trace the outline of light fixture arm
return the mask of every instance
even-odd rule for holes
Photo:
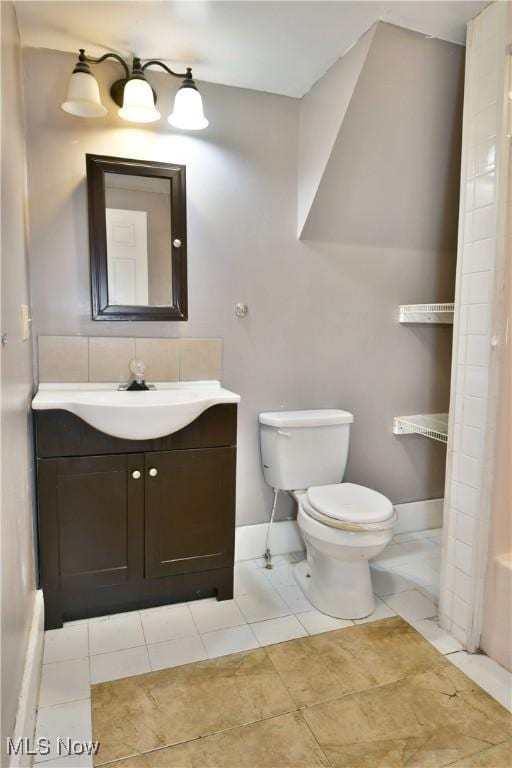
[[[88,63],[99,64],[110,58],[117,60],[123,67],[125,71],[126,79],[130,78],[130,70],[126,61],[119,55],[113,52],[109,52],[97,58],[85,55],[85,49],[79,49],[79,54],[77,66],[75,67],[75,71],[81,71],[80,64],[87,66]]]
[[[141,69],[144,71],[149,67],[154,66],[159,66],[165,71],[172,76],[182,79],[192,80],[192,69],[188,66],[185,73],[179,73],[172,70],[167,65],[162,62],[158,60],[149,60],[142,65]]]
[[[124,87],[127,81],[131,78],[138,77],[144,79],[144,73],[147,68],[157,66],[161,68],[172,76],[183,79],[184,84],[188,84],[194,87],[194,83],[192,75],[192,69],[188,67],[184,73],[175,72],[162,62],[158,60],[150,60],[142,64],[140,58],[134,56],[131,73],[128,63],[119,55],[113,52],[109,52],[99,57],[93,57],[85,55],[85,49],[79,49],[79,54],[78,61],[73,72],[90,72],[89,63],[96,64],[100,64],[108,59],[113,59],[120,63],[124,69],[125,77],[115,82],[111,88],[111,96],[115,103],[122,107],[123,99]],[[156,92],[153,90],[155,102],[156,104]]]

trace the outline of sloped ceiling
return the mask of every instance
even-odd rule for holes
[[[305,239],[385,247],[453,251],[456,245],[458,196],[464,62],[464,50],[455,45],[424,37],[412,32],[380,22],[375,28],[361,71],[346,108],[333,146],[314,193],[307,190],[312,201],[307,212],[299,204],[299,236]],[[334,66],[342,68],[343,59]]]
[[[266,91],[301,98],[321,76],[379,19],[443,39],[464,44],[467,22],[481,11],[488,1],[464,0],[292,0],[281,1],[183,0],[19,0],[15,4],[23,45],[73,52],[84,46],[93,57],[112,49],[125,56],[136,54],[143,58],[160,58],[180,70],[184,65],[193,66],[195,76],[200,80]]]
[[[302,100],[300,114],[298,188],[298,227],[301,234],[340,130],[351,102],[375,34],[375,25],[318,82]]]

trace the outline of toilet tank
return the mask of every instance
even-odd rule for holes
[[[353,421],[353,415],[347,411],[334,409],[288,411],[262,413],[259,417],[261,452],[265,482],[274,489],[285,490],[298,490],[320,485],[339,483],[343,479],[348,455],[350,425]]]

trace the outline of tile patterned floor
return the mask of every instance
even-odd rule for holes
[[[333,768],[393,768],[406,765],[418,768],[442,768],[498,747],[508,761],[512,739],[511,715],[452,664],[399,616],[311,636],[207,661],[95,685],[92,692],[93,732],[101,746],[94,764],[128,768],[293,768],[300,766],[329,766]],[[509,762],[497,763],[493,768],[505,768]]]
[[[316,635],[326,638],[322,633],[352,628],[355,622],[333,619],[315,610],[307,601],[294,579],[293,568],[304,553],[275,557],[273,570],[266,570],[262,560],[240,562],[235,565],[235,599],[219,603],[214,599],[68,623],[63,629],[46,632],[43,674],[39,705],[37,735],[79,733],[81,739],[91,739],[91,685],[171,668],[184,669],[184,665]],[[438,627],[435,621],[440,553],[440,531],[427,531],[422,533],[397,535],[390,546],[373,562],[372,574],[379,605],[373,615],[355,623],[375,626],[372,622],[399,614],[438,650],[505,705],[510,701],[510,679],[504,678],[502,669],[485,657],[468,656],[454,639]],[[59,758],[53,752],[36,760],[46,766],[91,766],[91,756]],[[297,731],[297,739],[301,741],[305,726],[288,715],[283,727]],[[345,665],[348,675],[353,665],[353,657]],[[311,762],[307,765],[329,764]]]

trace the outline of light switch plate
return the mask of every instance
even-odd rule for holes
[[[29,307],[25,304],[21,304],[21,335],[22,341],[27,341],[30,336],[30,327],[31,319],[29,315]]]

